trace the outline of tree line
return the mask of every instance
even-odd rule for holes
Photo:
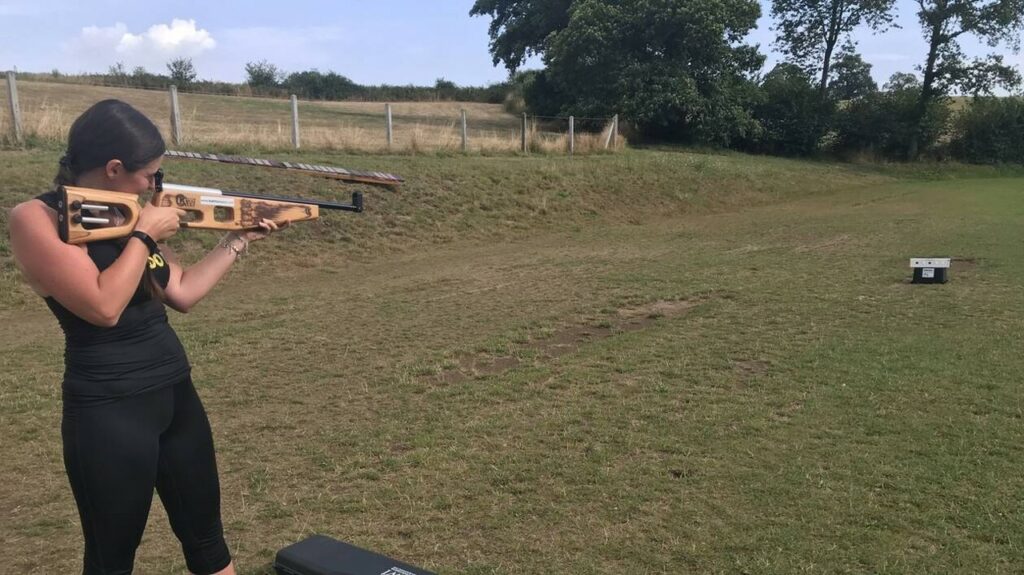
[[[166,63],[166,73],[153,73],[140,66],[128,70],[121,61],[110,66],[105,74],[65,75],[54,69],[50,74],[17,74],[28,79],[41,79],[149,89],[165,89],[174,84],[181,92],[243,96],[289,97],[292,93],[305,100],[412,101],[458,101],[501,104],[512,89],[509,82],[494,83],[486,86],[460,86],[441,77],[431,86],[399,85],[361,85],[338,73],[314,70],[286,73],[265,60],[245,63],[246,80],[243,84],[199,79],[192,58],[177,58]]]
[[[798,156],[829,154],[890,159],[954,157],[974,162],[1024,162],[1024,103],[1020,97],[994,98],[995,89],[1015,90],[1021,86],[1021,74],[997,55],[969,59],[961,50],[961,41],[970,36],[988,45],[1018,49],[1024,22],[1024,1],[917,0],[917,17],[927,48],[916,71],[895,74],[879,90],[858,50],[854,30],[881,32],[895,25],[895,0],[772,0],[775,46],[786,60],[762,74],[766,55],[742,40],[755,28],[762,11],[758,0],[476,0],[469,14],[490,17],[490,51],[495,65],[503,64],[511,74],[515,98],[525,110],[542,115],[608,116],[617,113],[633,125],[635,139],[719,146],[753,152]],[[954,114],[951,96],[958,93],[971,98],[963,109]],[[520,71],[530,56],[541,57],[543,70]]]

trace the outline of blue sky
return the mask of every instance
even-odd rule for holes
[[[487,18],[467,16],[474,0],[335,0],[292,0],[288,2],[226,2],[182,0],[173,3],[102,0],[0,0],[0,69],[47,72],[55,68],[67,73],[103,71],[119,60],[130,70],[136,66],[163,72],[165,63],[175,57],[192,57],[200,78],[242,82],[245,62],[265,59],[287,72],[311,69],[333,70],[363,84],[431,84],[441,76],[460,85],[482,85],[506,78],[504,68],[493,66],[488,51]],[[911,72],[924,58],[926,49],[915,14],[916,1],[897,0],[902,28],[875,36],[864,30],[857,34],[861,54],[874,66],[873,75],[880,84],[896,71]],[[769,65],[779,60],[772,48],[771,20],[764,15],[749,39],[769,55]],[[964,45],[970,55],[993,51],[969,38]],[[1020,67],[1024,59],[1001,48],[996,51]],[[768,2],[762,2],[764,14],[768,13]]]

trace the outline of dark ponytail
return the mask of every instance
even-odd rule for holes
[[[69,130],[66,154],[61,158],[59,168],[54,181],[54,188],[63,185],[73,185],[81,174],[95,168],[105,166],[110,160],[119,159],[128,171],[135,171],[161,156],[166,149],[164,141],[157,127],[143,114],[127,103],[114,99],[108,99],[96,103],[77,118]]]

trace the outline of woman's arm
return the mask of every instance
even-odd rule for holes
[[[239,250],[243,249],[243,240],[233,238],[233,244],[220,243],[200,261],[187,268],[183,268],[181,262],[170,248],[161,245],[161,252],[169,268],[170,274],[167,286],[161,290],[159,285],[155,287],[166,304],[177,311],[186,313],[212,290],[215,285],[222,279],[239,255],[230,248],[225,249],[224,245],[233,245]]]
[[[281,228],[269,220],[265,220],[261,223],[262,231],[254,232],[230,233],[211,251],[203,259],[187,268],[183,268],[178,258],[169,248],[162,246],[161,251],[170,270],[168,285],[162,290],[157,286],[157,290],[166,304],[179,312],[186,313],[210,292],[217,283],[222,279],[241,252],[245,251],[249,242],[264,238],[271,232]]]
[[[109,327],[116,325],[137,287],[142,276],[149,254],[144,242],[136,238],[130,239],[118,259],[101,273],[86,251],[80,246],[66,244],[58,237],[56,213],[37,200],[18,204],[10,213],[9,231],[11,247],[18,266],[41,295],[54,297],[59,303],[80,318],[95,325]],[[164,211],[157,214],[160,225],[154,226],[153,213],[146,221],[151,225],[143,230],[153,238],[169,237],[174,231],[166,229],[170,224],[177,228],[178,210],[167,208],[155,208]]]

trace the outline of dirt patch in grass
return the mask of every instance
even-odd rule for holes
[[[847,234],[842,234],[837,236],[813,243],[801,245],[794,250],[799,253],[802,253],[814,251],[829,250],[837,247],[848,242],[851,238],[851,236]]]
[[[761,360],[735,360],[733,363],[733,368],[736,373],[740,375],[741,379],[745,382],[767,373],[770,367],[769,362]]]
[[[526,354],[534,354],[545,360],[550,360],[575,351],[583,345],[611,337],[617,334],[642,330],[663,319],[682,315],[705,301],[701,299],[661,300],[641,306],[617,309],[613,317],[596,325],[573,325],[565,327],[545,338],[531,341],[523,345],[521,349]],[[457,365],[433,376],[434,382],[447,383],[458,383],[474,377],[482,377],[504,373],[519,366],[522,362],[519,358],[511,356],[494,357],[483,353],[460,353],[455,358]]]
[[[979,259],[972,257],[954,257],[951,262],[953,269],[966,270],[972,270],[979,265]]]

